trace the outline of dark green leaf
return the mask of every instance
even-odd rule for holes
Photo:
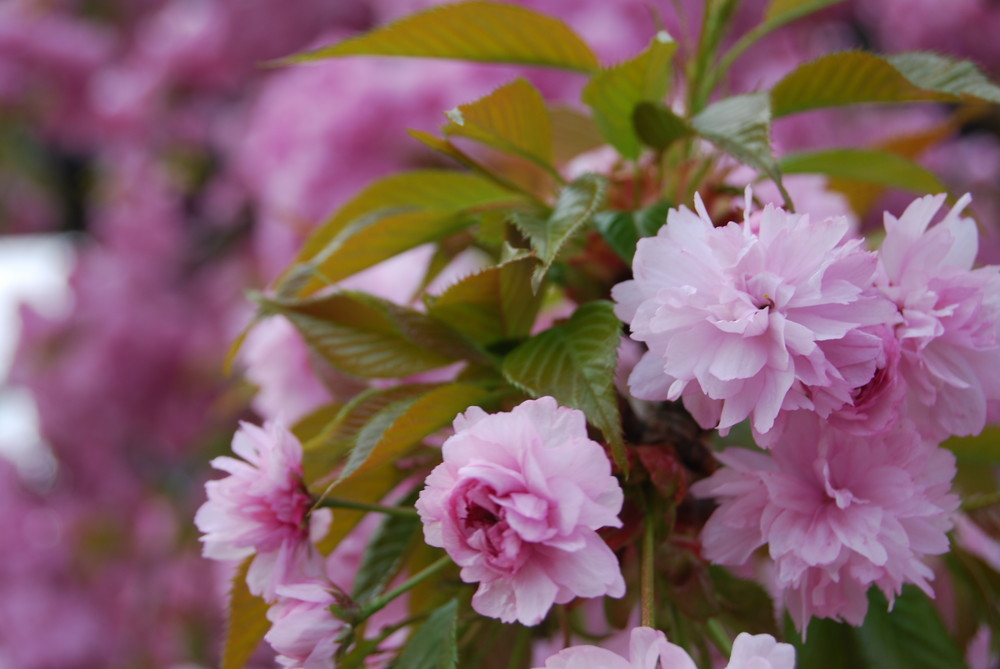
[[[822,151],[787,154],[778,161],[783,174],[814,173],[851,181],[859,181],[912,191],[920,194],[946,192],[947,188],[933,173],[901,155],[876,149],[835,149]]]
[[[884,57],[865,52],[843,52],[828,55],[801,66],[783,78],[771,92],[772,113],[775,118],[806,110],[862,103],[893,103],[917,101],[956,101],[979,100],[1000,103],[1000,89],[991,83],[968,61],[959,61],[930,53],[907,53]]]
[[[607,211],[598,213],[594,219],[596,228],[616,253],[626,262],[631,265],[638,240],[644,237],[653,236],[665,224],[670,205],[665,202],[659,202],[649,207],[635,212],[627,211]]]
[[[786,617],[786,638],[796,643],[796,669],[878,669],[867,665],[858,642],[855,628],[847,624],[828,619],[812,619],[808,626],[805,643],[801,641],[795,631],[790,619]]]
[[[450,121],[443,129],[444,135],[465,137],[502,151],[522,157],[548,170],[552,170],[553,148],[551,122],[546,104],[540,93],[526,80],[518,79],[499,88],[485,97],[447,112]]]
[[[541,293],[532,294],[530,281],[532,273],[538,262],[534,257],[521,257],[481,271],[454,284],[438,297],[426,299],[429,316],[445,323],[479,345],[487,347],[499,341],[524,337],[530,332],[542,300]]]
[[[770,138],[770,122],[771,114],[767,95],[763,93],[754,93],[727,98],[711,105],[691,120],[691,124],[700,135],[741,162],[757,169],[775,182],[788,204],[789,198],[783,188],[780,171],[773,155]]]
[[[547,220],[524,216],[515,217],[515,224],[528,237],[542,264],[536,269],[532,279],[532,288],[537,292],[545,275],[565,243],[587,223],[603,204],[606,190],[606,181],[601,175],[585,174],[577,179],[562,190],[554,210]]]
[[[979,464],[1000,465],[1000,427],[994,426],[989,426],[978,435],[970,437],[954,437],[947,440],[943,445],[954,453],[960,464]]]
[[[269,629],[270,624],[266,617],[268,606],[261,598],[251,594],[247,588],[246,577],[249,566],[255,556],[250,556],[242,561],[234,574],[229,595],[229,615],[221,669],[242,669],[246,664]]]
[[[611,445],[618,466],[627,472],[621,423],[613,381],[621,332],[621,323],[614,314],[612,304],[597,300],[579,307],[569,320],[553,327],[526,341],[508,355],[503,364],[503,372],[509,381],[535,397],[551,395],[561,404],[583,411],[590,422],[600,430]]]
[[[338,369],[352,375],[368,378],[401,378],[444,366],[463,357],[475,358],[477,354],[466,346],[459,336],[440,323],[419,312],[364,293],[345,291],[325,296],[300,300],[260,299],[263,309],[284,315],[295,325],[311,348]]]
[[[352,599],[357,602],[364,603],[371,598],[377,596],[395,575],[403,564],[405,555],[415,536],[420,533],[421,521],[417,516],[387,516],[382,522],[369,541],[364,553],[352,590]],[[411,504],[415,501],[415,494],[408,499],[406,503]]]
[[[733,619],[740,630],[752,634],[769,634],[773,636],[778,634],[777,626],[774,614],[774,604],[771,598],[760,584],[750,581],[737,578],[724,568],[711,566],[709,572],[714,592],[722,612]]]
[[[443,5],[402,19],[368,33],[325,47],[291,57],[286,61],[297,62],[356,55],[372,55],[455,59],[485,62],[539,65],[588,72],[598,69],[597,59],[583,40],[558,19],[510,4],[494,2],[463,2]]]
[[[636,107],[633,113],[632,122],[638,137],[646,145],[658,151],[662,151],[675,141],[691,134],[691,129],[685,121],[661,103],[649,102],[643,102]]]
[[[415,631],[395,662],[391,665],[393,669],[456,669],[458,660],[456,631],[457,627],[457,601],[453,600],[434,611],[424,623]]]
[[[964,659],[941,620],[932,601],[915,586],[907,585],[900,596],[896,599],[891,612],[887,611],[888,605],[884,595],[874,587],[869,591],[869,610],[864,623],[856,632],[861,648],[869,667],[881,669],[967,669]]]
[[[668,89],[671,73],[670,62],[677,48],[677,44],[666,32],[660,31],[645,50],[637,56],[612,67],[603,69],[594,75],[583,91],[582,99],[593,111],[595,121],[607,140],[625,157],[633,160],[638,159],[641,147],[632,122],[633,112],[638,104],[643,101],[658,102],[664,98]]]

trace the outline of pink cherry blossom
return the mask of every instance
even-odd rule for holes
[[[443,463],[432,471],[417,503],[428,545],[443,547],[460,567],[463,581],[481,583],[472,601],[473,609],[484,615],[531,626],[540,622],[554,603],[565,603],[576,597],[623,596],[625,588],[617,558],[596,532],[599,527],[621,527],[618,516],[624,496],[602,447],[588,438],[583,412],[557,405],[551,396],[525,402],[508,412],[490,415],[473,406],[454,420],[455,433],[443,444]]]
[[[895,328],[901,351],[898,371],[907,384],[907,412],[928,439],[940,440],[952,435],[977,435],[985,426],[988,401],[1000,399],[1000,379],[994,371],[1000,367],[1000,271],[994,266],[972,269],[979,245],[975,221],[960,216],[970,197],[963,197],[937,225],[929,225],[945,200],[945,195],[921,197],[912,203],[898,219],[886,213],[885,219],[886,237],[879,251],[880,265],[879,288],[897,307],[903,321]]]
[[[244,558],[257,553],[247,575],[249,590],[273,602],[278,585],[290,582],[307,564],[315,559],[311,544],[325,534],[332,519],[330,509],[322,509],[309,513],[313,502],[302,481],[302,446],[296,437],[278,422],[268,422],[262,428],[243,422],[232,441],[233,452],[243,458],[219,457],[212,461],[213,467],[229,473],[227,477],[206,483],[208,499],[197,512],[194,522],[202,532],[203,552],[206,557],[223,560]]]
[[[541,669],[591,669],[597,667],[604,669],[689,669],[696,669],[696,665],[684,649],[669,642],[663,632],[647,627],[637,627],[632,630],[630,639],[628,660],[607,649],[590,645],[576,646],[565,649],[549,658]]]
[[[890,303],[875,295],[872,285],[877,263],[875,255],[864,250],[862,240],[848,238],[850,224],[844,217],[815,220],[768,205],[763,211],[722,227],[714,227],[699,197],[695,213],[687,209],[670,210],[667,222],[656,237],[640,240],[634,260],[634,279],[615,286],[616,314],[631,325],[632,338],[646,343],[649,349],[632,372],[629,383],[633,395],[645,400],[681,399],[702,426],[726,429],[750,416],[757,433],[768,433],[780,411],[807,408],[824,416],[852,401],[852,391],[872,380],[882,348],[881,338],[863,328],[886,322],[894,316]]]
[[[311,582],[279,586],[277,590],[278,600],[268,611],[267,616],[272,626],[264,638],[278,654],[277,661],[280,666],[292,669],[316,669],[333,666],[333,656],[338,646],[337,637],[346,625],[335,617],[329,608],[336,603],[334,593],[330,586],[321,582]]]
[[[705,526],[702,537],[705,557],[717,564],[742,565],[757,548],[766,545],[775,564],[775,581],[796,624],[803,629],[811,616],[839,618],[860,626],[867,609],[866,590],[876,584],[891,602],[904,583],[913,583],[931,595],[932,571],[920,558],[948,551],[947,535],[958,499],[948,491],[956,468],[953,454],[921,439],[913,428],[904,424],[885,434],[860,437],[836,431],[808,412],[798,412],[790,419],[782,439],[767,453],[731,448],[717,456],[727,466],[691,488],[694,495],[715,497],[722,503]]]
[[[740,633],[734,641],[730,661],[725,669],[794,669],[795,663],[795,648],[789,644],[777,642],[771,635],[766,634],[752,635],[745,633]]]

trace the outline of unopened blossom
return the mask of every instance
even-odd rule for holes
[[[913,428],[904,424],[882,435],[854,436],[833,429],[808,412],[795,412],[781,440],[766,453],[731,447],[717,456],[727,466],[690,488],[695,495],[719,499],[720,505],[703,530],[704,555],[715,564],[743,565],[755,550],[766,545],[775,564],[774,577],[793,619],[801,630],[812,616],[841,619],[860,626],[867,610],[867,589],[875,584],[891,602],[905,583],[913,583],[930,595],[933,572],[920,558],[946,552],[952,512],[958,507],[958,498],[948,492],[955,472],[955,457],[949,452],[923,440]]]
[[[333,656],[338,647],[337,637],[345,626],[344,622],[334,617],[330,607],[336,603],[331,585],[318,582],[279,586],[277,590],[277,602],[268,609],[267,618],[273,625],[264,638],[276,652],[278,665],[291,669],[316,669],[333,666]]]
[[[901,352],[899,371],[907,386],[907,412],[927,439],[940,440],[952,435],[977,435],[985,426],[988,402],[1000,398],[1000,331],[1000,270],[995,266],[972,269],[978,248],[978,234],[974,220],[959,215],[971,198],[964,196],[937,225],[929,225],[944,202],[944,195],[922,197],[913,202],[898,219],[886,213],[885,220],[886,237],[879,251],[880,265],[879,288],[896,306],[903,321],[895,329]]]
[[[850,224],[844,217],[815,220],[770,205],[752,216],[748,209],[743,222],[714,227],[700,199],[696,198],[696,213],[684,208],[669,211],[667,222],[656,237],[640,240],[633,263],[634,279],[615,286],[616,314],[631,325],[631,337],[649,348],[630,376],[629,387],[637,398],[653,400],[680,399],[703,427],[726,429],[750,416],[756,433],[769,432],[781,410],[806,409],[826,415],[852,401],[852,391],[872,380],[883,344],[878,336],[865,328],[892,320],[894,309],[871,288],[876,269],[876,255],[865,250],[861,240],[849,238]]]
[[[222,560],[245,558],[256,553],[247,575],[249,590],[271,602],[275,599],[277,586],[290,582],[307,564],[315,559],[311,544],[326,533],[333,515],[329,509],[310,510],[313,502],[302,481],[302,446],[296,437],[279,423],[270,422],[261,427],[244,422],[233,437],[232,449],[242,460],[226,456],[214,458],[212,466],[228,473],[227,477],[206,483],[208,499],[197,512],[194,522],[202,532],[203,552],[206,557]]]
[[[740,633],[734,641],[729,663],[725,669],[794,669],[795,663],[795,648],[790,644],[778,642],[772,636],[767,634],[751,635],[747,633]]]
[[[509,412],[489,414],[473,406],[454,420],[455,433],[443,444],[443,462],[430,475],[416,505],[423,522],[425,539],[431,545],[444,548],[460,567],[463,581],[481,583],[472,600],[473,609],[484,615],[531,626],[540,622],[554,603],[566,603],[575,597],[622,596],[626,589],[616,557],[595,531],[604,526],[621,527],[618,515],[624,496],[602,447],[587,437],[585,418],[581,411],[559,406],[552,397],[526,401]]]

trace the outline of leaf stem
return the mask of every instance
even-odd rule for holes
[[[967,512],[982,509],[996,504],[1000,504],[1000,490],[987,493],[981,494],[964,501],[961,506],[961,510]]]
[[[411,589],[422,583],[453,563],[450,557],[445,555],[397,587],[374,599],[362,607],[359,618],[363,621],[386,606],[394,600]]]
[[[330,497],[327,497],[317,502],[316,506],[321,507],[338,508],[381,513],[386,515],[406,517],[415,517],[419,515],[414,507],[396,506],[388,506]]]

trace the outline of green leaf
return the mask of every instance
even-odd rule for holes
[[[502,151],[522,157],[547,170],[552,170],[553,150],[551,122],[546,104],[540,93],[525,79],[517,79],[474,102],[459,106],[446,114],[451,121],[441,130],[445,135],[465,137]]]
[[[487,347],[500,341],[521,338],[529,334],[541,304],[543,294],[531,292],[531,275],[538,261],[533,257],[522,256],[471,275],[451,286],[437,298],[426,298],[429,316],[445,323],[479,345]]]
[[[780,159],[779,166],[783,174],[815,173],[846,180],[859,181],[907,190],[923,194],[944,192],[948,189],[931,171],[898,154],[875,149],[834,149],[830,150],[787,154]]]
[[[767,592],[759,583],[734,577],[727,569],[710,565],[709,571],[714,593],[723,612],[737,623],[738,629],[753,634],[765,634],[777,635],[778,631],[774,615],[774,604]]]
[[[417,516],[387,516],[382,522],[368,542],[352,589],[352,599],[362,604],[381,593],[384,588],[399,570],[404,561],[405,554],[415,536],[420,533],[421,521]],[[415,500],[415,494],[406,501],[411,505]]]
[[[595,121],[608,141],[625,157],[635,161],[639,156],[641,147],[632,122],[633,112],[638,104],[644,101],[659,102],[665,97],[669,86],[671,71],[670,62],[677,48],[676,42],[665,31],[659,31],[645,50],[636,57],[600,71],[594,75],[583,90],[582,99],[593,111]]]
[[[457,600],[452,600],[446,604],[435,610],[421,626],[415,631],[395,662],[391,665],[392,669],[456,669],[458,660],[457,647]]]
[[[583,411],[590,422],[602,432],[611,445],[616,462],[623,471],[627,471],[621,422],[613,381],[621,332],[621,323],[614,314],[612,304],[596,300],[579,307],[568,321],[547,330],[526,341],[508,355],[501,370],[509,381],[535,397],[551,395],[561,404]]]
[[[229,595],[229,612],[227,629],[221,665],[221,669],[242,669],[246,664],[269,629],[270,624],[266,617],[268,606],[261,598],[251,594],[247,588],[246,577],[250,564],[256,556],[249,556],[242,561],[234,574]]]
[[[603,203],[606,191],[606,181],[603,177],[592,174],[585,174],[574,181],[562,190],[551,216],[546,220],[524,216],[519,216],[514,219],[515,224],[528,237],[542,264],[536,269],[532,279],[532,289],[537,292],[545,275],[565,243],[591,219]]]
[[[662,201],[637,211],[607,211],[598,213],[594,219],[596,228],[616,253],[631,266],[638,240],[644,237],[653,236],[665,224],[670,204]]]
[[[787,203],[790,199],[784,190],[778,165],[773,156],[770,138],[770,122],[771,114],[767,95],[763,93],[754,93],[726,98],[711,105],[692,119],[691,124],[700,135],[741,162],[757,169],[775,182]]]
[[[967,464],[1000,465],[1000,426],[987,426],[978,436],[964,437],[953,437],[944,442],[943,446],[955,453],[957,459],[960,464]]]
[[[344,291],[320,297],[297,300],[259,298],[262,308],[285,316],[295,325],[311,348],[338,369],[352,375],[368,378],[401,378],[441,367],[463,358],[474,359],[479,355],[466,345],[459,336],[440,323],[419,312],[361,292]]]
[[[692,131],[687,122],[661,103],[643,102],[636,106],[632,116],[632,121],[637,135],[644,144],[658,151],[662,151],[675,141],[689,135]]]
[[[796,666],[800,669],[869,669],[861,650],[854,628],[848,624],[829,619],[814,618],[809,622],[805,642],[799,639],[790,618],[786,614],[786,638],[796,644]]]
[[[418,170],[390,176],[374,182],[346,204],[308,238],[296,263],[277,281],[280,295],[307,295],[359,271],[423,243],[437,240],[465,227],[473,220],[466,214],[488,208],[512,204],[523,200],[523,196],[483,176],[447,170]]]
[[[486,403],[490,397],[490,391],[474,384],[452,383],[432,387],[424,394],[395,402],[375,414],[357,433],[354,445],[341,473],[332,488],[353,477],[384,464],[392,462],[425,437],[450,424],[457,414],[471,406]]]
[[[959,61],[934,54],[914,52],[885,57],[865,52],[842,52],[828,55],[801,66],[784,77],[771,91],[772,115],[776,118],[806,110],[862,103],[893,103],[919,101],[948,101],[952,102],[976,100],[1000,103],[1000,89],[991,83],[969,61]]]
[[[284,62],[300,62],[347,56],[364,55],[440,58],[483,62],[537,65],[587,72],[598,69],[597,58],[583,40],[560,20],[518,6],[495,2],[464,2],[439,6],[404,18],[365,34],[331,45],[290,57]]]
[[[881,669],[967,669],[962,653],[954,643],[939,616],[932,601],[915,586],[907,585],[900,596],[896,599],[891,612],[887,612],[888,604],[883,594],[874,587],[869,592],[869,610],[864,623],[856,632],[863,652],[870,667]]]
[[[764,23],[781,25],[824,8],[845,1],[843,0],[772,0],[765,13]]]

